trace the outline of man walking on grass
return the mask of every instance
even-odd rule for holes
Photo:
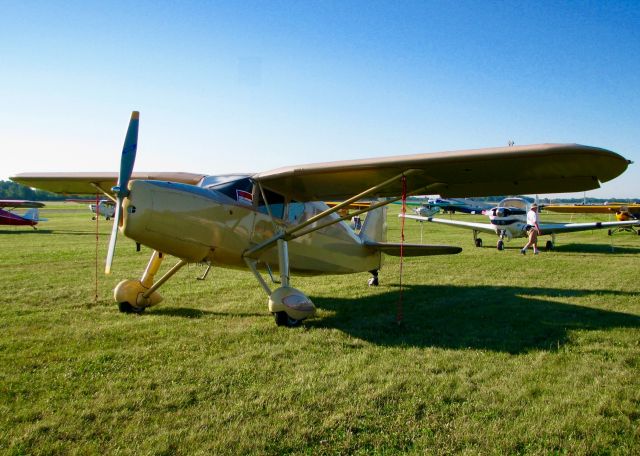
[[[526,251],[529,246],[533,246],[534,254],[538,254],[539,252],[537,244],[537,239],[540,232],[538,221],[538,215],[537,211],[538,207],[536,203],[533,203],[530,208],[527,214],[527,225],[524,227],[528,234],[528,241],[526,245],[521,249],[521,254],[525,256]]]

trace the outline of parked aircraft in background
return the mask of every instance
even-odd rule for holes
[[[472,230],[474,242],[477,248],[482,246],[482,239],[477,236],[481,232],[498,235],[497,250],[504,250],[504,241],[528,236],[525,230],[526,224],[526,215],[531,205],[525,200],[520,198],[505,198],[497,206],[484,212],[489,218],[489,223],[471,222],[409,215],[405,215],[405,218],[442,224]],[[552,250],[555,243],[555,235],[560,233],[573,232],[597,229],[614,228],[637,226],[640,221],[632,220],[633,221],[576,223],[539,223],[541,231],[540,235],[551,235],[552,239],[546,242],[546,250]]]
[[[96,220],[97,213],[98,215],[105,217],[106,220],[110,220],[114,216],[115,210],[115,201],[110,199],[99,199],[96,206],[96,199],[91,199],[85,198],[83,199],[68,199],[65,201],[78,203],[83,204],[88,204],[89,210],[93,213],[92,220]]]
[[[92,218],[92,220],[95,220],[97,216],[104,216],[107,221],[114,217],[115,211],[115,204],[112,200],[106,199],[101,199],[96,207],[96,202],[89,205],[89,207],[92,213],[95,214]]]
[[[606,203],[601,205],[545,205],[543,209],[554,212],[563,213],[615,214],[616,220],[621,221],[640,220],[640,204],[614,203]],[[631,226],[627,226],[607,230],[610,236],[617,231],[630,231],[640,235],[640,230]]]
[[[45,207],[44,203],[26,200],[0,200],[0,225],[25,226],[31,226],[34,230],[39,221],[46,221],[46,219],[39,219],[39,208]],[[27,208],[27,211],[23,214],[19,214],[12,211],[18,208]]]
[[[414,211],[417,215],[428,217],[436,214],[441,210],[445,213],[451,213],[460,212],[470,214],[482,214],[484,210],[494,207],[494,204],[471,200],[472,199],[445,199],[438,197],[430,198],[425,202],[421,203],[419,207],[415,208]]]
[[[415,256],[459,253],[461,248],[448,246],[410,245],[386,242],[385,205],[411,195],[438,193],[445,197],[478,196],[512,193],[552,193],[591,190],[621,174],[628,167],[628,161],[614,152],[589,146],[549,144],[410,155],[292,166],[255,174],[217,176],[183,173],[132,173],[137,147],[139,113],[133,112],[121,156],[120,173],[26,173],[11,177],[14,181],[55,192],[71,194],[95,193],[97,189],[117,198],[115,219],[107,257],[106,273],[110,272],[118,232],[155,250],[140,280],[125,280],[117,285],[113,295],[122,311],[139,312],[162,301],[156,290],[188,262],[205,262],[216,266],[250,270],[269,297],[268,307],[279,325],[296,325],[316,312],[313,303],[304,293],[290,286],[290,272],[309,275],[372,272],[375,285],[383,254]],[[337,214],[340,209],[365,198],[377,200],[374,204],[342,217]],[[345,218],[367,212],[367,216],[359,236],[344,222]],[[167,255],[177,256],[178,262],[156,282],[155,276]],[[266,272],[279,287],[272,291],[260,271]],[[344,201],[331,208],[321,201]],[[280,281],[273,279],[273,270],[279,271]]]

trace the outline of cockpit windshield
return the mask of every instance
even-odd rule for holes
[[[253,182],[248,175],[236,175],[205,176],[201,181],[199,186],[210,190],[214,190],[223,194],[234,200],[245,204],[252,205]]]
[[[529,204],[527,201],[521,198],[504,198],[498,205],[498,207],[502,207],[515,208],[527,211]]]
[[[203,177],[197,186],[204,188],[213,188],[221,184],[227,183],[239,180],[250,177],[250,175],[246,174],[230,174],[226,175],[212,175]]]

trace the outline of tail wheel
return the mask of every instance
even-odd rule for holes
[[[279,311],[273,313],[276,325],[278,326],[291,327],[295,327],[300,326],[303,320],[294,319],[289,316],[285,311]]]
[[[477,238],[476,240],[475,238],[475,246],[478,247],[482,247],[482,240],[481,238]]]

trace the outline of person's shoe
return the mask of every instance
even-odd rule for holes
[[[534,253],[534,255],[538,255],[539,254],[539,250],[535,250]]]
[[[526,254],[526,250],[525,249],[521,249],[520,252],[523,256],[524,255]]]

